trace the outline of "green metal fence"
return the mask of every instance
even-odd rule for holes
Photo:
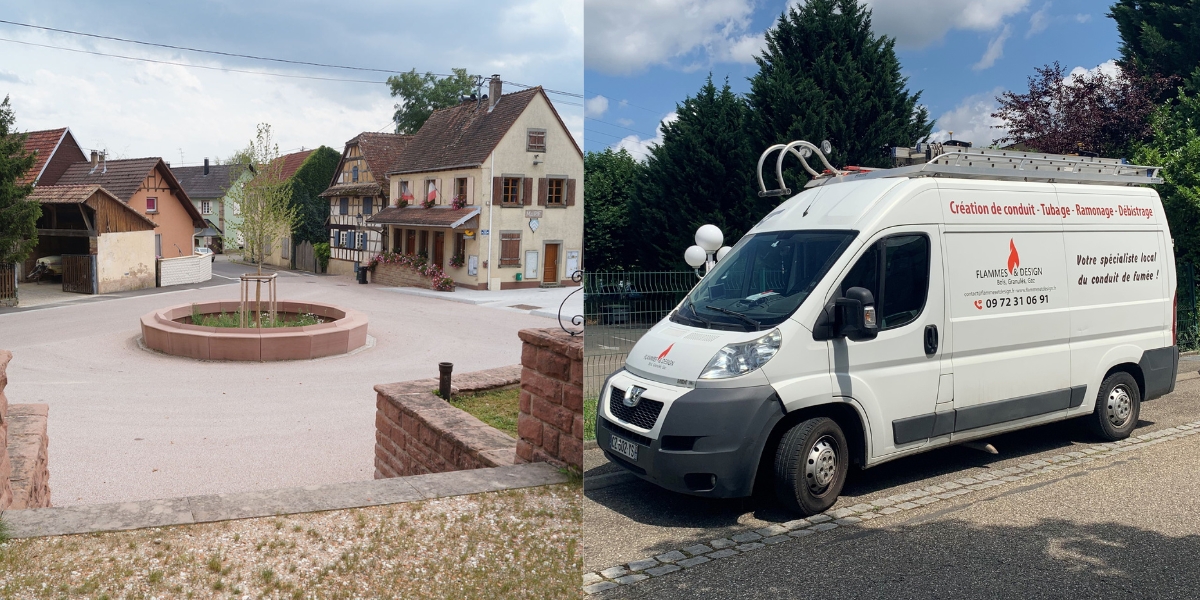
[[[1176,319],[1176,337],[1177,345],[1181,351],[1188,351],[1200,349],[1200,319],[1198,319],[1197,290],[1194,265],[1190,263],[1177,264]]]
[[[699,280],[692,271],[666,272],[592,272],[584,274],[585,360],[585,398],[596,398],[605,378],[622,366],[629,351],[639,338],[652,326],[670,313]]]
[[[630,349],[649,328],[669,314],[698,281],[693,271],[660,272],[636,272],[587,272],[584,277],[584,314],[586,327],[585,348],[585,398],[592,399],[597,397],[604,379],[622,366]],[[1177,342],[1181,351],[1200,350],[1200,307],[1197,302],[1199,296],[1194,264],[1181,262],[1177,267]]]

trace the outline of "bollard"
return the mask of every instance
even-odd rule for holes
[[[451,395],[451,376],[453,367],[453,363],[449,362],[439,362],[439,369],[440,378],[439,387],[439,393],[442,398],[448,401]]]

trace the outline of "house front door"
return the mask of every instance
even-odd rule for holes
[[[432,253],[433,263],[440,268],[444,268],[444,263],[445,233],[442,231],[436,231],[434,234],[433,248]]]
[[[545,256],[543,268],[543,282],[547,284],[553,284],[558,282],[559,244],[547,244],[545,247]]]

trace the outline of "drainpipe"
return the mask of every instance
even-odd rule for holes
[[[488,221],[489,225],[489,240],[487,257],[487,280],[488,290],[490,290],[490,285],[492,270],[492,243],[493,235],[492,228],[495,202],[493,197],[495,189],[494,183],[491,186],[491,193],[489,197],[491,203],[489,206],[489,217]],[[493,151],[491,157],[491,162],[489,170],[489,184],[494,180],[494,165],[495,151]]]

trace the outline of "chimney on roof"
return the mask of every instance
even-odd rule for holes
[[[92,150],[90,154],[90,160],[92,167],[88,174],[94,173],[99,163],[99,154],[96,150]]]
[[[203,168],[203,174],[204,176],[208,176],[210,171],[209,166],[209,160],[207,157],[204,159]]]
[[[499,74],[493,74],[489,83],[489,113],[499,101],[502,93],[502,83]]]

